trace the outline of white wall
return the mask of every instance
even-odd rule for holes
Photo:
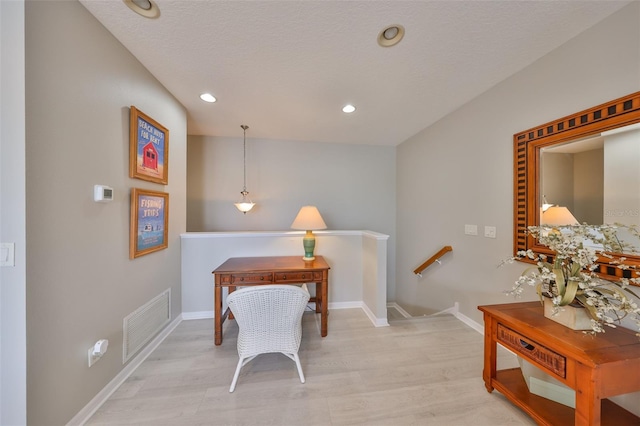
[[[247,189],[256,205],[253,210],[245,215],[239,213],[233,205],[240,197],[243,181],[243,163],[242,130],[238,122],[239,138],[225,138],[194,136],[188,137],[188,173],[187,230],[191,232],[214,231],[263,231],[288,230],[301,206],[309,204],[316,205],[330,230],[367,229],[389,235],[387,282],[387,297],[392,301],[395,297],[395,172],[395,147],[280,141],[251,138],[251,127],[247,132]]]
[[[26,100],[27,304],[27,421],[34,425],[64,425],[122,370],[123,318],[166,289],[172,288],[172,318],[180,314],[180,234],[186,230],[186,111],[122,45],[78,2],[58,1],[26,1]],[[133,104],[170,130],[169,185],[165,186],[129,178],[129,108]],[[132,186],[170,193],[168,249],[129,260],[129,193]],[[105,356],[90,368],[87,364],[87,350],[101,337],[110,340],[109,349]],[[93,184],[102,184],[114,187],[115,199],[109,203],[94,203]]]
[[[461,313],[480,323],[483,319],[476,307],[484,304],[505,303],[512,300],[503,294],[524,269],[525,265],[517,264],[497,269],[499,262],[513,253],[513,134],[627,94],[640,90],[640,3],[634,2],[601,23],[591,28],[400,145],[397,154],[397,254],[396,301],[413,314],[424,310],[441,310],[459,302]],[[428,256],[444,245],[452,245],[453,251],[445,263],[428,268],[420,279],[410,272]],[[484,225],[497,226],[497,239],[482,237]],[[464,224],[478,224],[480,236],[469,236],[464,234]],[[535,291],[531,288],[525,299],[535,300]],[[640,408],[639,397],[634,404]]]
[[[362,307],[375,325],[386,325],[386,293],[387,235],[369,231],[316,231],[316,247],[314,253],[323,256],[331,268],[329,275],[329,308]],[[303,255],[302,239],[304,231],[292,231],[288,232],[241,232],[187,233],[182,235],[182,308],[183,316],[188,319],[213,317],[213,289],[214,278],[211,272],[230,257],[290,256]],[[315,295],[315,286],[310,286],[311,293]]]
[[[24,68],[24,1],[0,1],[0,241],[15,243],[15,267],[0,267],[0,425],[17,425],[26,424],[26,276],[25,243],[26,238],[25,219],[25,107],[24,90],[25,83]]]

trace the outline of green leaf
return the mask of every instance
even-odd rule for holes
[[[569,276],[577,276],[579,273],[581,269],[581,267],[579,263],[573,263],[571,266],[571,272],[570,270],[571,275]]]
[[[577,292],[579,288],[578,282],[574,281],[568,281],[566,287],[566,289],[559,303],[559,306],[564,306],[570,304],[576,297]]]
[[[576,299],[580,301],[581,306],[583,306],[587,311],[589,315],[593,320],[598,321],[600,320],[597,316],[597,309],[593,306],[587,304],[587,300],[588,298],[587,296],[583,294],[584,295],[576,295]]]
[[[565,281],[563,271],[561,268],[555,268],[551,271],[555,274],[556,278],[555,280],[558,292],[558,295],[564,295],[565,291]]]

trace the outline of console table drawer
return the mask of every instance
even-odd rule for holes
[[[289,282],[294,283],[317,282],[322,280],[322,272],[308,271],[310,272],[279,272],[275,273],[275,283],[285,283]]]
[[[536,364],[546,368],[562,378],[566,378],[566,359],[565,357],[522,335],[506,327],[499,323],[497,326],[497,341]]]
[[[271,283],[273,279],[273,273],[241,273],[239,274],[232,274],[230,280],[230,284],[239,283],[247,284],[254,283]]]

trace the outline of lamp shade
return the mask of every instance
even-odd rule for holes
[[[554,206],[549,208],[545,211],[543,211],[541,218],[541,224],[544,225],[562,226],[569,225],[578,225],[579,223],[575,217],[572,214],[567,207]]]
[[[303,206],[298,213],[296,217],[291,226],[292,229],[303,230],[313,230],[326,229],[327,227],[318,210],[315,206]]]

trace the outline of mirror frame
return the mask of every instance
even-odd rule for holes
[[[538,226],[541,196],[539,184],[540,180],[540,149],[599,134],[604,131],[640,122],[640,92],[636,92],[611,101],[515,134],[514,139],[514,254],[521,250],[532,250],[537,253],[552,254],[551,250],[540,244],[524,231],[530,226]],[[615,280],[623,277],[630,278],[631,270],[624,271],[610,265],[611,259],[601,257],[598,262],[600,266],[598,272],[604,279]],[[624,258],[624,263],[640,268],[640,256],[612,254],[616,259]]]

